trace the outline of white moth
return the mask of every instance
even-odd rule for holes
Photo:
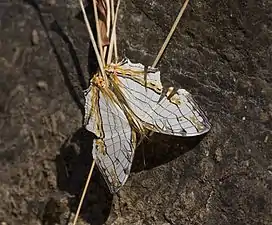
[[[112,193],[117,192],[125,183],[129,175],[133,159],[136,146],[136,134],[145,135],[147,130],[170,135],[181,136],[195,136],[203,134],[209,131],[210,125],[205,114],[193,99],[190,93],[183,89],[179,89],[175,92],[173,88],[169,88],[167,92],[163,95],[163,88],[160,79],[160,70],[150,67],[146,68],[141,64],[131,63],[127,58],[120,62],[121,63],[108,65],[105,70],[109,81],[109,86],[105,84],[103,78],[97,75],[92,79],[89,89],[85,91],[85,123],[86,129],[94,133],[98,138],[94,141],[93,152],[93,157],[99,169],[103,175]]]

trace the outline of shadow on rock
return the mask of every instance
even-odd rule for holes
[[[69,198],[69,207],[72,212],[76,212],[79,201],[92,163],[92,148],[94,136],[83,128],[81,128],[70,138],[65,142],[61,148],[60,153],[56,158],[57,174],[57,181],[59,189],[68,193],[75,198]],[[80,214],[83,219],[92,224],[103,224],[107,219],[111,209],[112,197],[105,183],[98,170],[95,169],[93,173],[86,197],[85,198]]]
[[[68,89],[70,94],[80,110],[81,110],[82,114],[84,113],[84,107],[82,101],[82,93],[79,93],[74,86],[74,85],[71,80],[74,80],[68,75],[70,74],[66,67],[64,62],[63,62],[62,58],[57,49],[56,45],[53,40],[50,36],[50,31],[46,23],[39,6],[37,2],[34,0],[24,0],[27,4],[31,5],[36,11],[39,17],[39,19],[46,34],[46,36],[52,49],[57,61],[62,74],[64,79],[65,85],[66,85]],[[72,58],[77,71],[79,73],[78,76],[80,77],[82,76],[82,72],[79,64],[79,60],[78,60],[76,55],[71,56]],[[83,79],[79,79],[81,86],[85,84],[82,80]],[[69,48],[70,52],[71,54],[71,48]]]
[[[92,46],[92,42],[90,40],[89,44],[88,61],[88,70],[90,77],[97,72],[98,67],[98,63],[94,49]],[[92,2],[88,1],[89,3],[85,8],[86,13],[89,21],[90,21],[90,24],[93,34],[95,34],[94,37],[97,44],[96,26],[93,9]],[[77,19],[84,24],[85,24],[83,14],[81,11],[74,17]]]
[[[79,59],[78,59],[76,51],[74,46],[72,42],[68,36],[65,33],[57,21],[56,19],[54,22],[50,24],[50,29],[55,32],[61,37],[64,42],[68,47],[69,54],[73,62],[75,68],[79,83],[82,89],[87,89],[87,83],[84,78],[83,72],[81,68]]]
[[[195,137],[182,137],[172,136],[155,133],[149,138],[146,138],[136,150],[131,172],[139,172],[143,170],[148,170],[166,163],[171,161],[191,150],[196,147],[199,143],[204,137],[204,135]]]

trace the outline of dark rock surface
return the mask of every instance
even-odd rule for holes
[[[201,1],[191,0],[163,58],[159,64],[165,86],[173,85],[189,90],[208,114],[213,126],[211,132],[201,140],[175,138],[156,135],[138,149],[130,178],[118,195],[111,196],[99,172],[95,171],[82,211],[79,224],[169,225],[194,224],[272,224],[272,147],[271,143],[272,91],[272,2],[268,0]],[[0,115],[0,223],[9,225],[26,224],[66,224],[73,218],[91,162],[92,136],[82,128],[83,90],[87,87],[90,69],[95,63],[90,58],[88,35],[84,25],[80,20],[78,3],[74,0],[38,1],[27,0],[23,1],[3,0],[0,4]],[[133,61],[151,65],[181,6],[180,0],[122,0],[118,24],[119,55],[128,57]]]

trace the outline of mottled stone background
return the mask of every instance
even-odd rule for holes
[[[268,0],[209,0],[205,1],[191,0],[187,9],[159,65],[164,85],[185,88],[190,91],[209,116],[212,124],[212,131],[201,140],[178,138],[156,135],[138,149],[130,178],[118,195],[111,195],[97,170],[94,175],[78,224],[153,225],[214,224],[248,224],[253,225],[272,224],[272,147],[271,143],[272,91],[272,2]],[[90,72],[95,64],[85,25],[81,18],[77,0],[1,0],[0,5],[0,194],[0,225],[67,224],[74,216],[80,194],[91,164],[92,136],[82,128],[83,91],[87,86]],[[122,0],[118,24],[119,55],[128,57],[133,61],[151,65],[181,6],[183,1],[171,0]]]

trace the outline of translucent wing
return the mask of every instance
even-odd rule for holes
[[[203,134],[209,131],[210,125],[206,116],[193,99],[190,93],[183,89],[178,89],[176,93],[172,95],[173,91],[170,87],[167,93],[157,105],[150,113],[151,118],[155,118],[152,120],[147,122],[155,126],[155,129],[162,133],[175,135],[182,136],[194,136]]]
[[[101,125],[101,119],[98,106],[99,93],[99,89],[95,86],[93,86],[91,85],[88,89],[84,91],[85,101],[85,109],[84,124],[86,127],[86,129],[92,132],[98,137],[102,137],[103,135]]]
[[[156,69],[151,70],[151,69],[146,68],[141,64],[137,64],[131,63],[128,59],[124,59],[117,67],[114,67],[112,71],[108,71],[117,76],[117,88],[119,88],[124,95],[126,99],[131,110],[140,118],[146,122],[148,121],[152,121],[152,118],[150,114],[151,110],[156,107],[161,95],[162,91],[162,85],[160,81],[160,72]]]
[[[136,145],[136,137],[135,133],[131,128],[125,115],[118,105],[105,95],[95,86],[91,86],[90,89],[85,92],[86,104],[86,114],[85,118],[87,122],[86,125],[86,129],[96,134],[98,138],[94,141],[93,152],[93,157],[109,188],[112,193],[117,192],[121,186],[125,183],[129,175]]]
[[[124,60],[118,65],[120,66],[114,68],[114,73],[118,78],[118,87],[125,97],[129,106],[136,115],[152,129],[157,132],[173,135],[182,136],[193,136],[205,133],[210,129],[210,125],[204,113],[185,89],[179,89],[174,95],[171,87],[166,94],[162,94],[162,86],[160,80],[160,73],[158,70],[151,68],[146,69],[142,64],[133,64],[128,60]]]

